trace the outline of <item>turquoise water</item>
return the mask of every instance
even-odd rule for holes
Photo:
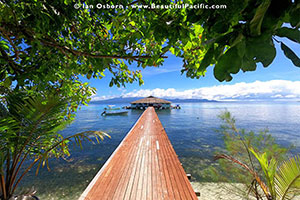
[[[219,128],[221,124],[221,120],[217,117],[222,111],[227,110],[231,112],[236,118],[238,128],[244,128],[251,130],[258,131],[267,128],[280,144],[286,146],[292,144],[296,146],[292,153],[300,152],[300,102],[228,102],[213,102],[209,103],[180,103],[182,110],[156,111],[170,139],[173,146],[187,173],[191,173],[196,181],[210,181],[202,176],[201,171],[211,164],[215,164],[212,160],[213,152],[223,146],[222,137],[214,131]],[[34,176],[34,170],[27,176],[22,185],[23,188],[34,186],[37,191],[37,195],[42,199],[56,200],[73,200],[78,198],[88,184],[121,141],[142,113],[142,111],[136,110],[130,110],[127,116],[109,116],[103,117],[100,115],[106,105],[102,104],[91,104],[82,108],[78,113],[74,123],[61,132],[65,136],[88,130],[102,130],[110,134],[111,139],[106,139],[100,144],[94,145],[90,143],[84,143],[83,150],[75,146],[71,146],[72,156],[64,160],[50,160],[51,171],[50,172],[45,169],[41,170],[38,176]],[[118,104],[117,107],[125,106],[126,104]]]

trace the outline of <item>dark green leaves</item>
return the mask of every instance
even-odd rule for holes
[[[241,59],[238,54],[238,51],[236,47],[232,47],[234,48],[230,48],[225,54],[221,56],[219,60],[215,66],[214,71],[214,76],[220,81],[225,81],[223,80],[230,81],[232,80],[232,75],[231,77],[230,73],[234,74],[238,73],[239,70],[241,66]]]
[[[271,2],[271,0],[262,0],[264,1],[260,4],[255,13],[255,15],[251,21],[250,22],[250,31],[251,35],[256,36],[260,35],[261,33],[261,27],[264,17],[265,14]]]
[[[256,69],[256,65],[255,61],[252,60],[254,59],[250,59],[246,56],[244,56],[242,62],[241,70],[242,68],[243,72],[250,71],[255,71]]]
[[[276,31],[276,35],[280,37],[286,37],[293,41],[297,43],[300,43],[300,31],[298,29],[294,29],[285,27],[283,27],[281,28]]]
[[[300,24],[300,8],[299,3],[298,1],[298,6],[296,7],[295,5],[295,8],[291,11],[289,17],[290,15],[290,20],[289,20],[291,25],[294,27],[299,28]]]
[[[283,51],[286,57],[290,59],[292,61],[295,66],[300,67],[300,60],[298,56],[288,47],[282,42],[281,43],[281,48]]]
[[[236,42],[233,43],[236,44],[232,47],[224,54],[219,58],[217,64],[215,65],[214,72],[215,77],[220,81],[230,81],[232,78],[231,74],[237,74],[241,68],[244,72],[247,71],[254,71],[256,68],[256,63],[261,62],[265,68],[270,65],[274,59],[276,55],[276,51],[270,35],[264,34],[259,37],[248,39],[241,35],[241,36],[237,37]]]
[[[183,71],[189,77],[194,77],[199,78],[199,74],[204,74],[208,66],[216,63],[214,70],[214,74],[217,79],[221,81],[227,80],[228,81],[232,79],[231,74],[237,73],[241,68],[243,72],[256,70],[257,64],[261,62],[264,67],[268,67],[273,61],[276,55],[276,50],[273,43],[275,36],[286,37],[299,44],[300,39],[298,27],[299,27],[299,2],[288,1],[280,2],[268,0],[263,0],[259,1],[245,1],[237,3],[233,3],[226,11],[220,10],[209,11],[203,10],[201,12],[188,11],[188,20],[191,19],[195,24],[195,14],[199,17],[198,23],[204,28],[201,34],[201,40],[197,46],[193,45],[193,49],[202,49],[202,54],[195,51],[185,51],[182,56],[185,62]],[[283,24],[290,22],[292,27],[298,26],[295,28],[281,28]],[[293,59],[297,65],[296,57],[289,54]],[[183,42],[182,47],[183,49],[188,42]],[[224,49],[228,50],[224,55]],[[194,40],[195,36],[190,39]]]
[[[3,85],[5,87],[10,87],[10,86],[12,83],[12,77],[8,77],[4,80]]]
[[[59,94],[76,99],[78,104],[86,101],[88,96],[81,94],[82,100],[78,99],[77,95],[73,95],[71,87],[67,88],[69,84],[73,86],[78,83],[69,83],[77,79],[79,74],[88,78],[100,78],[99,73],[105,70],[112,73],[113,77],[110,85],[120,86],[135,81],[142,83],[141,75],[128,69],[130,65],[136,63],[138,67],[159,66],[163,64],[168,48],[175,56],[183,58],[184,62],[182,71],[190,78],[199,78],[204,75],[208,66],[217,63],[215,72],[219,80],[231,80],[231,73],[236,73],[241,69],[245,71],[251,71],[256,69],[256,65],[259,61],[266,67],[272,62],[276,54],[272,39],[275,35],[288,38],[299,43],[299,32],[297,28],[299,21],[299,9],[298,2],[291,1],[283,3],[279,13],[278,7],[282,4],[270,0],[252,1],[228,2],[227,9],[160,9],[150,12],[146,9],[127,9],[121,10],[102,9],[100,13],[98,9],[74,9],[71,0],[62,0],[60,1],[44,2],[36,1],[11,3],[7,1],[0,6],[1,36],[0,46],[2,50],[0,54],[0,64],[4,66],[0,73],[0,78],[3,82],[6,77],[13,77],[12,82],[6,80],[5,85],[6,91],[16,82],[18,87],[35,85],[35,89],[40,91],[50,88],[54,90],[59,89]],[[284,22],[289,22],[296,29],[286,28],[280,28]],[[141,4],[137,1],[124,1],[123,4]],[[88,0],[86,5],[93,5],[96,1]],[[215,1],[216,4],[223,4],[223,1]],[[231,57],[232,62],[229,63],[227,56]],[[229,51],[224,55],[224,49],[228,49]],[[10,59],[3,59],[7,54]]]
[[[293,29],[292,28],[282,27],[276,31],[276,35],[280,37],[286,37],[293,41],[297,43],[300,43],[300,32],[297,28]],[[298,56],[287,46],[282,42],[281,43],[281,48],[283,51],[286,57],[288,58],[292,61],[295,66],[300,67],[300,60]]]
[[[215,24],[214,25],[212,28],[212,32],[213,31],[217,33],[223,33],[227,32],[227,31],[229,27],[229,26],[228,22],[224,21],[220,21],[222,20],[219,21]]]
[[[212,62],[212,60],[214,56],[214,47],[213,44],[211,48],[209,48],[209,49],[206,53],[202,61],[201,60],[200,68],[199,66],[198,71],[202,71],[206,70],[206,69]]]
[[[271,36],[267,35],[263,35],[258,38],[246,40],[246,53],[248,58],[253,59],[257,64],[257,62],[261,62],[262,63],[264,67],[266,67],[270,65],[274,59],[276,55],[276,50],[274,46],[272,39],[271,41]]]

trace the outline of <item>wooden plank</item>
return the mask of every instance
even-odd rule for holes
[[[178,174],[178,171],[181,175],[179,176],[181,185],[183,188],[184,193],[185,191],[185,197],[186,195],[187,199],[193,198],[195,195],[195,194],[194,190],[190,187],[189,188],[190,183],[183,168],[184,167],[182,167],[177,155],[170,142],[167,136],[168,135],[163,136],[165,137],[166,143],[170,144],[165,147],[169,150],[169,154],[175,156],[173,160],[173,167],[174,165]]]
[[[162,148],[164,151],[166,156],[169,155],[170,155],[170,164],[169,162],[170,167],[170,171],[174,174],[175,180],[173,183],[175,188],[179,188],[179,190],[178,191],[181,198],[182,199],[190,199],[189,196],[188,192],[185,187],[186,184],[184,182],[183,177],[178,174],[179,170],[181,170],[177,167],[178,165],[178,163],[176,163],[176,159],[175,155],[170,153],[170,148],[169,150],[167,143],[169,141],[165,141],[165,145],[162,146]],[[164,140],[166,140],[165,137]],[[175,185],[176,182],[176,187]]]
[[[139,140],[136,139],[136,145],[133,145],[132,147],[132,151],[130,157],[130,161],[128,165],[127,166],[126,170],[121,179],[119,182],[119,184],[113,198],[111,199],[118,199],[116,198],[123,199],[124,199],[125,193],[127,189],[130,184],[130,179],[133,179],[135,174],[134,175],[135,171],[133,170],[132,170],[136,165],[136,159],[137,159],[139,155],[139,150],[140,152],[141,148],[139,148]]]
[[[138,138],[141,140],[139,140],[140,142],[138,146],[138,151],[136,159],[134,165],[132,169],[131,175],[128,183],[127,184],[126,190],[124,196],[124,200],[126,200],[130,199],[131,193],[132,195],[132,189],[136,178],[137,179],[138,179],[137,174],[138,174],[139,166],[139,164],[142,162],[139,162],[141,158],[142,154],[141,155],[142,148],[139,147],[142,145],[143,138]]]
[[[150,200],[154,199],[152,197],[152,167],[153,169],[152,164],[152,149],[151,142],[153,138],[152,139],[152,135],[149,135],[149,139],[147,143],[148,149],[149,147],[148,154],[148,160],[149,158],[148,163],[148,180],[147,184],[148,188],[147,189],[148,193],[147,194],[147,198],[145,199]]]
[[[154,158],[154,167],[155,169],[154,174],[156,181],[154,186],[156,190],[157,198],[158,199],[164,199],[163,193],[162,192],[162,188],[161,177],[159,173],[158,155],[157,143],[155,142],[157,141],[155,137],[155,140],[153,140],[153,146],[155,151]]]
[[[128,160],[123,159],[123,162],[120,162],[118,165],[119,172],[116,174],[119,174],[119,176],[117,175],[113,176],[115,177],[115,181],[111,179],[111,183],[115,183],[114,185],[110,186],[110,190],[105,193],[109,194],[107,195],[107,199],[121,198],[119,196],[120,190],[124,190],[123,186],[124,187],[127,183],[128,182],[127,178],[126,180],[128,171],[130,172],[130,168],[132,161],[136,156],[136,153],[138,140],[134,140],[134,143],[127,148],[122,149],[122,155],[127,156]],[[128,153],[126,150],[129,148]],[[103,198],[105,199],[106,197],[104,196]],[[123,165],[123,167],[120,166]]]
[[[134,187],[132,193],[136,195],[133,195],[131,199],[142,199],[141,196],[142,196],[143,182],[144,177],[143,175],[143,171],[145,167],[145,152],[146,144],[145,146],[146,140],[144,136],[144,139],[143,144],[141,148],[142,148],[142,156],[140,161],[141,163],[138,176],[139,177],[138,179],[136,190]]]
[[[177,155],[175,153],[174,149],[173,149],[169,140],[167,136],[163,134],[162,138],[166,141],[164,143],[165,145],[163,147],[167,155],[171,155],[170,158],[170,164],[173,168],[174,172],[178,174],[179,171],[181,173],[181,169],[182,169],[180,162],[178,159]],[[176,182],[177,184],[177,188],[181,188],[183,189],[178,191],[182,194],[179,195],[183,198],[190,199],[190,194],[189,196],[188,188],[184,188],[188,185],[186,184],[185,183],[184,176],[180,175],[182,176],[176,176],[177,178]],[[161,131],[164,132],[164,130]]]
[[[115,151],[96,176],[92,181],[79,199],[82,200],[96,200],[100,199],[107,200],[134,200],[136,199],[143,200],[178,199],[183,200],[196,200],[197,198],[189,182],[177,156],[166,134],[164,129],[153,108],[148,108],[141,116]]]
[[[162,146],[164,145],[160,142],[159,138],[156,138],[156,144],[158,144],[159,145],[158,154],[159,168],[160,174],[162,185],[162,192],[165,198],[165,199],[169,199],[168,188],[167,182],[166,179],[167,175],[166,174],[168,166],[165,165],[165,160],[164,158]]]
[[[184,199],[184,194],[181,188],[182,188],[180,184],[179,178],[177,174],[177,172],[173,163],[173,159],[175,159],[169,153],[166,149],[165,146],[163,139],[164,138],[160,138],[162,144],[161,147],[163,154],[164,158],[166,158],[166,161],[168,166],[168,170],[171,175],[172,179],[171,178],[172,183],[172,187],[175,193],[175,199]]]
[[[147,144],[149,141],[149,137],[148,135],[146,136],[145,145],[144,162],[144,166],[142,171],[143,171],[142,175],[143,177],[143,181],[141,191],[141,198],[137,198],[140,199],[147,199],[148,187],[148,170],[149,165],[148,160],[148,152],[149,148]]]
[[[155,141],[156,137],[152,135],[151,138],[152,139],[151,142],[152,155],[151,156],[151,163],[152,167],[151,172],[152,178],[151,176],[152,186],[152,194],[153,200],[155,200],[159,198],[158,195],[157,189],[158,191],[157,184],[157,180],[158,182],[156,175],[154,174],[158,173],[156,171],[155,161],[156,157]]]
[[[160,145],[162,146],[160,147],[162,151],[161,159],[166,169],[165,173],[166,179],[169,178],[166,180],[168,187],[168,193],[170,197],[171,200],[173,195],[174,199],[181,199],[178,189],[178,188],[175,176],[176,176],[176,172],[175,172],[171,163],[171,159],[172,159],[170,155],[168,155],[165,151],[164,145]]]
[[[103,176],[105,170],[111,166],[108,165],[112,165],[111,161],[114,157],[115,160],[115,156],[120,148],[122,147],[123,143],[125,143],[126,139],[132,135],[133,134],[136,127],[141,121],[145,113],[146,112],[144,112],[134,125],[126,136],[117,148],[112,154],[96,175],[92,180],[85,190],[79,198],[79,200],[89,200],[91,199],[87,196],[93,196],[92,194],[98,190],[92,187],[99,186],[100,186],[99,181],[100,181],[104,178],[103,177],[99,178],[101,177],[99,176]],[[133,133],[132,134],[128,134],[131,133]]]

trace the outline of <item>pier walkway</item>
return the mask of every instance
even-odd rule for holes
[[[141,116],[118,147],[105,164],[91,182],[78,200],[159,200],[163,199],[182,200],[197,200],[197,197],[175,152],[159,119],[153,107],[149,107]]]

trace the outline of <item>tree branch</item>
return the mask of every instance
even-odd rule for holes
[[[52,43],[44,40],[40,40],[44,45],[54,47],[61,50],[68,52],[75,56],[83,56],[95,58],[106,58],[117,59],[134,60],[138,62],[142,62],[142,61],[138,59],[148,59],[153,58],[150,56],[128,56],[110,55],[106,55],[96,54],[95,52],[91,52],[91,53],[75,50],[65,46],[62,46],[56,43]],[[166,56],[159,56],[162,58],[169,58]]]
[[[248,167],[247,165],[236,159],[231,156],[224,154],[220,154],[222,155],[216,155],[214,159],[216,160],[221,159],[226,159],[241,166],[249,172],[256,180],[258,184],[259,184],[267,198],[268,199],[270,199],[270,194],[266,185],[265,184],[260,178],[256,172]]]
[[[153,57],[148,55],[133,56],[123,55],[125,56],[115,55],[107,55],[99,54],[96,52],[86,52],[73,49],[69,48],[69,47],[58,44],[56,41],[51,38],[47,38],[52,40],[51,41],[51,42],[44,39],[38,39],[38,41],[39,41],[46,46],[53,47],[60,50],[63,54],[67,56],[67,55],[66,51],[75,56],[82,56],[94,58],[104,58],[117,59],[134,60],[138,62],[144,62],[139,59],[149,59]],[[32,41],[33,41],[37,40],[33,37],[31,36],[35,35],[35,33],[31,31],[26,30],[26,28],[22,26],[17,26],[10,24],[4,24],[4,26],[0,26],[1,31],[6,29],[5,27],[9,27],[13,29],[16,29],[16,31],[22,32],[23,35],[28,39]],[[160,58],[169,58],[166,56],[160,56]]]
[[[12,68],[14,70],[20,74],[21,72],[18,67],[17,67],[15,62],[12,60],[11,59],[9,55],[8,57],[8,55],[5,51],[5,50],[0,47],[0,51],[2,55],[2,59],[3,58],[7,61],[8,61],[9,64]]]

